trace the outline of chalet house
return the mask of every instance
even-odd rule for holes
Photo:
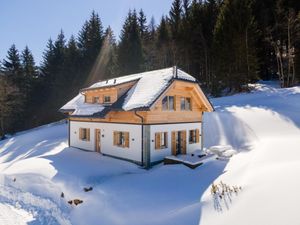
[[[161,161],[168,155],[187,154],[202,148],[203,139],[202,132],[202,119],[203,113],[213,111],[213,107],[201,89],[197,80],[190,75],[175,67],[164,69],[124,76],[98,82],[87,88],[82,89],[76,97],[62,107],[60,111],[68,115],[69,119],[69,146],[91,151],[95,151],[105,155],[134,162],[145,167]]]

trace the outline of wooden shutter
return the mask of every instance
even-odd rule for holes
[[[86,129],[87,141],[90,141],[90,129]]]
[[[168,147],[168,134],[169,133],[165,132],[162,134],[164,135],[165,143],[165,147]]]
[[[196,143],[199,143],[200,137],[199,129],[196,129]]]
[[[173,130],[171,135],[172,149],[172,155],[176,155],[176,132],[174,131]]]
[[[82,128],[79,128],[79,139],[82,140],[82,135],[83,131],[82,133]]]
[[[128,147],[129,149],[129,132],[124,132],[125,140],[125,147]]]
[[[116,146],[118,142],[117,143],[118,137],[118,132],[114,131],[113,131],[113,145]]]
[[[155,133],[155,149],[160,149],[161,147],[161,133],[157,132],[159,133]]]
[[[182,147],[182,154],[186,154],[186,131],[182,131],[181,133],[182,137],[181,135]]]
[[[178,110],[177,109],[177,102],[176,101],[177,99],[175,94],[173,97],[173,106],[174,104],[173,108],[174,106],[174,111]]]

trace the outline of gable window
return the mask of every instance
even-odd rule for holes
[[[199,143],[199,138],[200,134],[199,133],[199,129],[195,129],[193,130],[189,130],[189,143],[191,144],[195,143]]]
[[[175,105],[174,96],[165,96],[162,101],[162,109],[165,111],[169,110],[170,111],[175,109]]]
[[[184,110],[191,111],[191,98],[183,97],[181,97],[181,110]]]
[[[111,100],[110,96],[104,96],[104,103],[110,103],[111,101]]]
[[[99,97],[93,97],[93,103],[100,103],[100,101]]]
[[[129,132],[115,131],[113,133],[113,140],[114,146],[124,147],[129,148]]]
[[[167,145],[168,133],[166,132],[158,132],[156,133],[155,134],[155,149],[158,149],[156,150],[160,149],[167,148],[168,144]]]
[[[80,128],[79,131],[79,139],[83,141],[90,141],[90,129],[88,128]]]

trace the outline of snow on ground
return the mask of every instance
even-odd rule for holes
[[[229,144],[240,150],[241,153],[234,156],[225,167],[224,172],[214,183],[221,181],[227,184],[242,186],[243,189],[238,196],[233,196],[227,207],[223,200],[218,200],[222,207],[222,212],[217,212],[214,208],[212,197],[208,189],[201,197],[202,209],[200,225],[225,224],[262,225],[266,224],[279,225],[285,224],[294,225],[299,224],[300,218],[299,210],[300,196],[300,122],[300,87],[280,89],[273,84],[266,82],[254,86],[255,92],[248,94],[241,94],[233,96],[214,99],[213,103],[217,109],[216,114],[206,115],[206,136],[210,143],[215,143],[212,137],[214,134],[221,144]],[[210,122],[215,122],[214,126],[208,126]]]
[[[4,204],[0,204],[0,224],[8,224],[21,225],[25,225],[32,221],[33,221],[33,216],[29,213],[24,210],[20,209],[17,208],[10,205]]]
[[[298,224],[300,217],[298,212],[300,199],[300,182],[298,178],[300,174],[300,87],[280,89],[273,83],[262,83],[253,85],[254,91],[247,93],[212,99],[217,112],[204,114],[205,148],[216,145],[229,145],[238,152],[228,161],[210,160],[194,170],[181,165],[156,166],[150,170],[144,170],[131,163],[67,147],[67,125],[62,123],[45,126],[18,134],[0,143],[0,224],[10,225],[15,224],[54,224],[91,225],[95,224],[108,225],[170,225],[189,225],[246,224],[267,225]],[[218,200],[222,211],[217,211],[214,207],[215,202],[210,193],[210,185],[220,181],[232,185],[242,186],[242,191],[225,204],[224,200]],[[77,206],[69,205],[67,201],[75,198],[82,199],[83,203]],[[83,188],[93,186],[93,191],[84,192]],[[65,198],[60,198],[63,191]]]

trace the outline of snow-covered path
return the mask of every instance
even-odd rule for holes
[[[3,225],[28,225],[28,223],[34,220],[33,216],[29,213],[22,209],[19,209],[13,206],[6,204],[4,204],[0,203],[0,224]]]

